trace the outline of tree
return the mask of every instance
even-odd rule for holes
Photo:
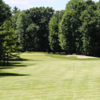
[[[49,23],[51,17],[52,17],[54,10],[52,8],[46,7],[48,8],[41,7],[39,8],[31,8],[31,9],[20,12],[20,13],[17,19],[17,26],[16,33],[18,34],[18,38],[19,42],[22,46],[23,47],[23,51],[31,50],[38,51],[48,51],[49,47],[48,35],[49,35],[48,23]],[[31,45],[29,41],[30,41],[30,37],[31,37],[33,41],[32,41]],[[32,26],[33,28],[33,29],[31,28]]]
[[[2,31],[2,25],[4,21],[11,18],[11,9],[10,11],[11,7],[10,9],[9,5],[5,4],[2,0],[0,0],[0,59],[2,60],[3,59],[3,55],[4,51],[3,48],[3,44],[4,40],[3,40],[5,36],[5,35]]]
[[[20,12],[20,8],[19,10],[16,6],[12,9],[12,14],[16,14],[16,13]]]
[[[0,61],[3,60],[4,53],[3,46],[4,39],[5,35],[2,31],[2,28],[0,26]]]
[[[53,52],[60,52],[61,50],[61,48],[59,44],[59,40],[57,39],[59,39],[58,34],[59,36],[59,24],[61,20],[64,13],[63,9],[62,11],[56,11],[52,18],[51,19],[49,23],[49,43],[50,47]]]
[[[8,61],[10,57],[11,57],[13,52],[16,52],[19,48],[19,46],[18,48],[16,44],[17,42],[17,35],[15,33],[14,29],[12,28],[11,21],[7,20],[3,23],[3,33],[5,33],[6,34],[4,38],[3,46],[4,56],[4,66],[5,64],[5,59],[6,61],[5,56],[7,59],[7,64],[8,66]]]
[[[39,30],[37,34],[38,40],[39,38],[39,43],[37,44],[38,46],[38,51],[47,51],[48,52],[50,48],[49,46],[49,42],[48,38],[49,34],[49,22],[54,13],[54,10],[52,8],[46,7],[48,8],[41,7],[39,8],[33,9],[35,8],[30,9],[30,11],[31,17],[34,23],[39,26]],[[34,18],[33,15],[36,15]]]
[[[32,21],[29,14],[29,13],[28,9],[25,13],[25,11],[20,12],[18,15],[17,21],[16,24],[16,33],[18,36],[18,41],[22,47],[22,51],[26,51],[28,47],[27,48],[28,41],[26,40],[27,36],[27,34],[26,30],[30,24],[31,22],[32,24]]]
[[[3,58],[3,43],[2,45],[3,39],[1,38],[0,39],[0,60],[4,59]],[[0,37],[2,36],[1,31],[0,33]]]
[[[26,30],[27,34],[28,34],[26,38],[26,42],[27,40],[28,42],[27,46],[28,44],[27,49],[29,51],[33,51],[37,49],[35,48],[39,48],[36,46],[39,46],[35,44],[37,44],[39,40],[36,34],[37,34],[38,30],[39,30],[39,26],[35,25],[37,24],[31,23],[33,24],[30,24]]]
[[[74,30],[75,38],[76,38],[75,41],[76,50],[76,54],[83,54],[83,43],[82,39],[83,35],[80,31],[80,27],[82,26],[82,21],[80,19],[81,14],[86,8],[86,3],[84,2],[80,2],[76,3],[73,7],[73,8],[75,12],[75,17],[74,15],[75,20],[75,24],[74,22],[75,26],[74,24],[75,32]]]
[[[83,47],[86,54],[96,56],[100,56],[100,52],[99,54],[100,48],[100,40],[99,42],[100,38],[100,15],[97,9],[97,7],[94,2],[93,2],[90,0],[89,0],[85,3],[88,4],[88,5],[86,10],[82,12],[82,14],[80,18],[82,21],[83,22],[81,28],[80,26],[80,30],[83,34]]]
[[[76,2],[72,0],[73,1],[71,1],[67,4],[66,9],[69,7],[69,10],[73,9],[75,11],[75,15],[73,16],[75,21],[74,25],[74,29],[76,29],[72,32],[74,32],[75,42],[76,54],[83,54],[84,53],[83,44],[83,40],[82,42],[83,35],[80,31],[80,27],[82,26],[82,20],[80,20],[81,13],[85,10],[86,10],[88,6],[94,4],[90,1],[92,0],[87,0],[86,2],[82,0],[80,0]],[[70,4],[71,6],[73,8],[70,8]]]
[[[73,10],[75,5],[79,2],[84,2],[86,0],[70,0],[66,5],[66,9],[67,11],[72,10]]]
[[[75,22],[75,18],[74,20],[75,15],[75,11],[73,10],[72,10],[65,12],[65,13],[60,24],[59,29],[60,34],[59,35],[59,39],[61,48],[69,53],[73,53],[75,50],[75,39],[74,35],[75,27],[74,28]]]
[[[11,17],[11,9],[10,11],[11,7],[10,9],[9,5],[5,4],[2,0],[0,0],[0,27],[2,25],[5,20],[9,20]]]
[[[16,23],[19,15],[21,11],[15,6],[12,11],[12,18],[11,16],[12,25],[15,31],[17,28],[17,27]]]

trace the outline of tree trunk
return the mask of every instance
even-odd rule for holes
[[[4,67],[5,65],[5,52],[4,54]]]
[[[8,58],[8,52],[7,55],[7,67],[9,65]]]

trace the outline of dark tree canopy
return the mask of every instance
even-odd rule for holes
[[[96,56],[100,56],[100,52],[99,54],[100,48],[100,15],[97,9],[97,7],[94,2],[93,2],[90,0],[89,0],[85,3],[89,4],[89,7],[88,5],[86,10],[82,12],[82,14],[80,18],[82,21],[83,22],[81,28],[80,26],[80,30],[83,34],[83,46],[84,50],[87,54]]]
[[[4,55],[3,44],[5,35],[3,31],[2,33],[3,29],[2,30],[3,27],[3,22],[6,20],[11,18],[11,9],[10,11],[11,7],[10,9],[9,5],[5,4],[6,3],[1,0],[0,1],[0,59],[3,59],[3,55],[4,57],[3,53]]]
[[[59,24],[65,11],[63,10],[61,11],[56,11],[52,18],[51,19],[49,23],[49,42],[51,50],[53,50],[53,52],[57,52],[61,51],[61,48],[59,44],[59,36],[58,38],[59,32]]]
[[[66,5],[66,9],[67,11],[72,10],[73,10],[75,5],[80,2],[84,2],[86,0],[70,0]]]
[[[69,53],[73,53],[75,49],[75,43],[74,32],[75,28],[74,30],[75,18],[74,20],[75,15],[75,11],[73,10],[72,10],[65,12],[65,13],[63,17],[59,27],[60,27],[59,30],[60,34],[59,35],[59,39],[61,48]]]
[[[32,8],[28,10],[24,11],[21,12],[18,17],[17,22],[17,28],[16,33],[18,34],[18,38],[19,42],[22,46],[24,51],[28,50],[28,51],[32,50],[37,51],[45,51],[49,49],[49,42],[48,40],[49,30],[48,26],[50,19],[54,13],[54,10],[52,8],[46,7],[48,8],[41,7],[39,8]],[[32,40],[32,41],[31,45],[30,43],[30,36]]]
[[[4,21],[8,19],[9,20],[11,16],[11,9],[9,5],[5,4],[6,3],[1,0],[0,1],[0,27],[2,25]]]

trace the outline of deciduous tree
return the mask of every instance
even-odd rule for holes
[[[59,27],[60,27],[59,30],[60,34],[59,35],[59,39],[61,48],[69,53],[73,53],[75,49],[75,39],[74,35],[75,27],[74,28],[75,22],[75,18],[74,20],[75,16],[75,11],[73,10],[72,10],[65,12],[65,13],[63,17]]]
[[[80,18],[83,22],[81,27],[80,30],[83,34],[83,46],[84,50],[87,54],[96,56],[100,55],[99,50],[100,52],[100,40],[99,42],[100,38],[100,15],[97,9],[97,7],[94,2],[93,2],[90,0],[89,0],[85,3],[89,4],[89,7],[88,5],[86,10],[82,12],[82,14]]]
[[[65,11],[63,10],[61,11],[56,11],[52,18],[51,19],[49,23],[49,41],[50,47],[53,52],[60,52],[61,50],[61,48],[59,44],[59,36],[58,38],[59,32],[59,24]]]

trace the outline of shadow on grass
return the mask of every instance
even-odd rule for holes
[[[15,67],[26,67],[28,65],[19,65],[21,64],[17,65],[15,64],[11,64],[8,66],[0,66],[0,69],[11,69]],[[18,64],[18,63],[17,62],[17,64]]]
[[[0,77],[9,76],[31,76],[28,74],[21,74],[15,73],[11,73],[7,72],[9,73],[5,72],[2,72],[2,69],[11,69],[17,67],[27,67],[27,63],[25,66],[22,62],[23,61],[28,61],[28,59],[19,58],[19,57],[15,59],[10,59],[9,61],[9,65],[8,66],[4,66],[4,62],[2,62],[4,61],[0,62],[0,69],[1,73],[0,71]],[[34,64],[35,63],[31,64],[34,65]],[[7,65],[7,64],[6,63],[6,65]]]
[[[7,63],[6,62],[4,67],[4,62],[2,60],[0,63],[0,69],[10,69],[16,67],[26,67],[28,65],[24,65],[19,61],[29,61],[27,59],[18,58],[14,59],[10,59],[7,67]]]
[[[0,77],[5,76],[31,76],[28,74],[22,74],[10,73],[0,73]]]
[[[28,61],[28,59],[18,58],[12,58],[14,59],[9,59],[9,61]]]
[[[26,67],[28,65],[21,65],[21,63],[16,63],[10,62],[8,66],[3,66],[2,62],[0,65],[0,69],[11,69],[15,67]]]

